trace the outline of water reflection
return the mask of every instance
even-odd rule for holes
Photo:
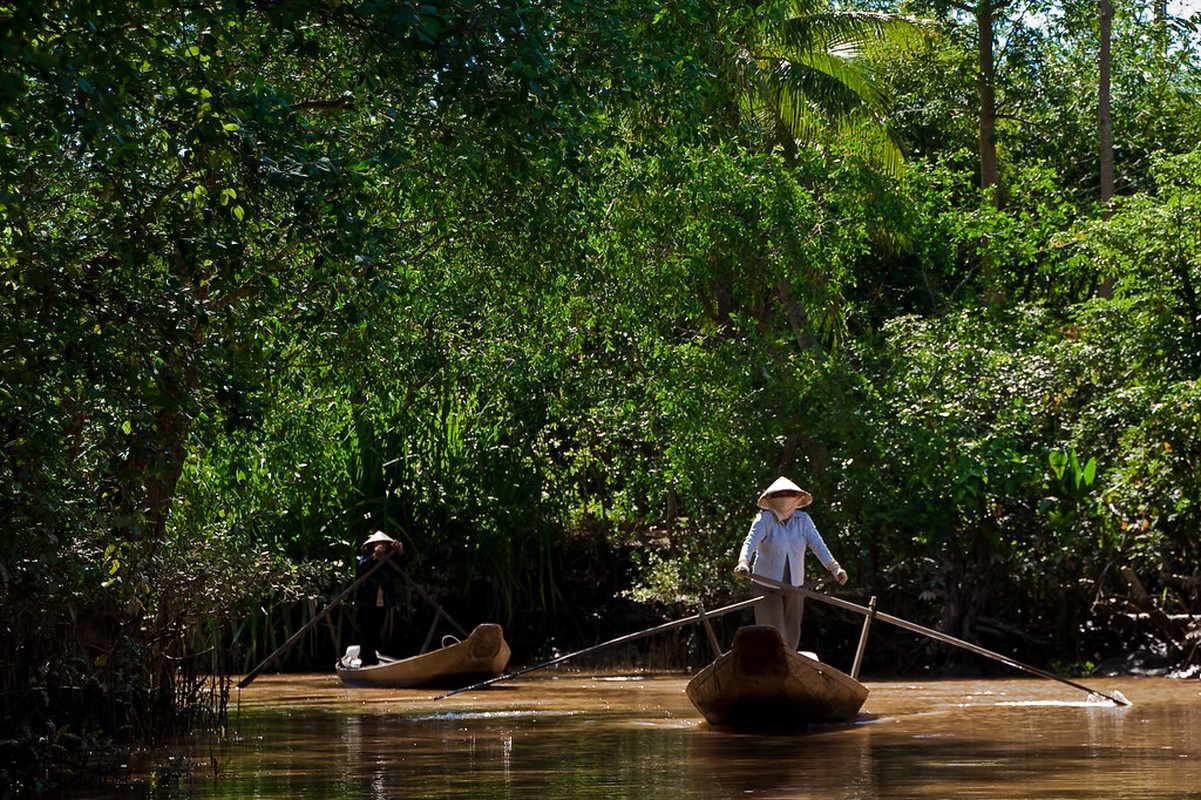
[[[1131,708],[1096,702],[1056,683],[1036,680],[871,684],[864,715],[850,724],[816,727],[789,734],[757,735],[710,729],[686,700],[683,676],[614,680],[579,676],[521,679],[438,701],[430,691],[344,690],[333,676],[263,677],[237,697],[228,738],[195,749],[196,771],[168,796],[184,798],[518,798],[707,798],[1182,797],[1201,790],[1201,683],[1160,679],[1109,680],[1102,690],[1119,689],[1135,703]]]
[[[689,749],[688,775],[698,786],[717,791],[698,796],[727,797],[747,795],[754,797],[865,797],[873,796],[863,791],[864,779],[872,770],[871,732],[865,723],[836,729],[777,735],[757,735],[711,731],[706,735],[692,737]]]

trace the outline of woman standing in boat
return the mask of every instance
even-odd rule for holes
[[[400,597],[395,588],[395,575],[390,562],[386,562],[360,584],[356,594],[357,618],[359,628],[360,666],[373,666],[379,663],[377,653],[379,636],[388,608],[399,603]],[[388,555],[399,556],[403,551],[403,545],[382,531],[376,531],[361,544],[357,565],[356,576],[362,576]]]
[[[801,586],[804,582],[804,562],[806,550],[811,550],[839,584],[846,583],[847,574],[831,554],[808,514],[800,510],[812,503],[812,495],[785,477],[779,477],[759,496],[757,504],[761,511],[753,522],[739,554],[739,559],[734,571],[740,577],[763,578],[790,586]],[[780,631],[786,646],[795,651],[799,644],[803,602],[803,594],[756,582],[756,590],[764,599],[755,605],[756,624],[773,626]]]

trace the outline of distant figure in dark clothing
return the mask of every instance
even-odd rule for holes
[[[366,667],[378,664],[378,645],[379,635],[388,609],[400,602],[400,597],[395,588],[395,572],[390,562],[386,562],[361,584],[356,592],[357,615],[359,630],[360,666]],[[362,543],[357,562],[357,576],[362,576],[389,553],[395,558],[403,552],[403,544],[381,531],[376,531]]]

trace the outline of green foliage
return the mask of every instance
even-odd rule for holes
[[[1143,417],[1119,438],[1120,458],[1115,464],[1106,499],[1115,509],[1124,547],[1151,575],[1168,574],[1187,579],[1199,554],[1195,533],[1201,512],[1197,498],[1201,496],[1197,468],[1199,457],[1196,433],[1199,412],[1198,389],[1195,380],[1171,386],[1163,395],[1154,398]]]
[[[1061,196],[1082,207],[1096,201],[1099,176],[1097,117],[1098,57],[1098,11],[1095,3],[1037,3],[994,7],[997,120],[996,139],[1004,194],[1011,172],[1019,173],[1031,164],[1042,164],[1057,173]],[[1157,22],[1155,6],[1116,1],[1112,41],[1112,114],[1119,195],[1152,189],[1148,174],[1156,154],[1189,152],[1197,145],[1200,123],[1197,22],[1169,17]],[[885,54],[880,74],[897,103],[889,123],[916,156],[942,165],[958,159],[960,153],[974,151],[978,143],[977,31],[973,5],[934,0],[905,6],[916,13],[938,20],[945,35],[931,42],[931,52],[892,51]],[[959,164],[970,172],[979,165]]]
[[[794,152],[798,143],[806,147],[825,146],[837,152],[858,152],[888,172],[896,173],[902,158],[900,144],[882,121],[893,101],[873,71],[872,53],[888,48],[903,51],[919,43],[932,28],[914,17],[848,8],[835,8],[820,0],[791,1],[772,4],[749,20],[732,19],[728,28],[732,36],[727,70],[737,89],[741,116],[766,133],[767,139],[781,141],[786,152]]]

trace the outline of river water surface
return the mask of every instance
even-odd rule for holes
[[[602,676],[538,673],[437,700],[436,691],[344,689],[335,674],[264,676],[232,696],[227,735],[190,748],[180,782],[156,793],[177,798],[607,798],[1039,798],[1201,798],[1201,681],[1158,678],[1097,678],[1087,683],[1105,694],[1122,693],[1133,705],[1120,707],[1058,682],[1038,679],[866,683],[871,691],[861,716],[850,723],[775,735],[728,732],[707,726],[683,693],[688,676]]]

